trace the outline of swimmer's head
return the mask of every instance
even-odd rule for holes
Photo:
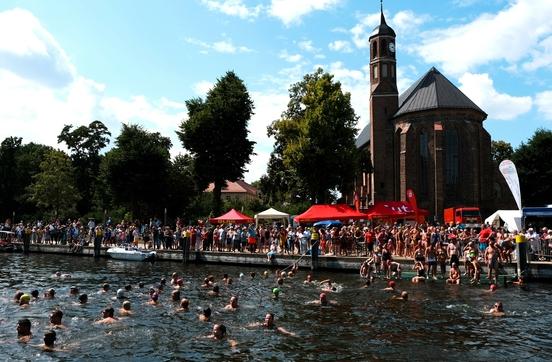
[[[212,290],[213,293],[217,293],[217,295],[220,291],[220,287],[218,285],[214,285],[212,289]]]
[[[56,339],[56,335],[55,331],[51,330],[49,331],[47,331],[44,336],[44,344],[47,346],[52,346],[57,338]]]
[[[110,287],[108,283],[104,283],[102,286],[102,290],[106,292],[108,291]]]
[[[139,288],[143,288],[144,287],[144,283],[143,282],[139,282],[138,284]]]
[[[62,273],[59,271],[58,270],[55,274],[57,277],[61,277]]]
[[[272,292],[274,297],[278,297],[280,293],[280,289],[276,287],[272,289]]]
[[[178,280],[177,278],[176,284],[179,286],[183,286],[183,279],[179,278]]]
[[[55,290],[52,288],[51,288],[47,291],[46,295],[47,293],[47,296],[53,298],[55,295]]]
[[[159,298],[159,294],[157,293],[153,293],[151,296],[151,300],[155,302],[157,302]]]
[[[489,290],[494,292],[495,291],[497,290],[497,285],[493,283],[494,284],[490,284]]]
[[[17,291],[19,292],[16,292],[14,296],[14,300],[15,302],[19,302],[21,297],[21,295],[22,297],[25,293],[21,291]]]
[[[393,288],[394,288],[396,284],[395,281],[391,281],[393,280],[390,281],[386,284],[388,284],[388,287]]]
[[[232,296],[230,299],[230,305],[234,308],[236,308],[238,305],[238,297],[236,296]]]
[[[39,292],[38,290],[35,290],[31,291],[31,296],[36,299],[37,298],[39,298]]]
[[[284,284],[284,279],[280,278],[278,278],[277,283],[277,284],[281,286],[282,285]]]
[[[408,292],[404,291],[401,293],[401,296],[403,300],[407,300],[408,298]]]
[[[19,300],[19,304],[22,305],[29,304],[29,303],[31,299],[31,295],[26,293],[22,295]]]
[[[70,289],[70,294],[73,295],[77,295],[79,290],[76,286],[71,286]]]
[[[50,323],[56,325],[60,325],[62,320],[63,314],[63,313],[61,310],[57,309],[53,311],[50,316]]]
[[[117,292],[117,298],[121,299],[125,298],[125,291],[122,289],[118,289]]]
[[[19,336],[27,336],[31,334],[31,323],[29,319],[25,318],[26,319],[21,319],[19,320],[16,328],[17,328],[18,337]]]
[[[171,299],[176,302],[180,300],[180,290],[174,290],[171,294]]]
[[[160,284],[163,285],[167,284],[166,283],[166,279],[164,278],[163,278],[160,280]]]
[[[180,302],[180,307],[186,309],[189,307],[189,300],[187,298],[183,298]]]
[[[127,291],[131,291],[132,290],[132,286],[129,284],[128,283],[125,287],[126,292]]]
[[[211,315],[211,310],[208,306],[207,308],[203,309],[202,314],[207,318],[209,318]]]
[[[123,302],[122,306],[124,310],[129,311],[131,309],[131,305],[130,301],[127,301]]]
[[[173,272],[171,276],[173,280],[174,279],[177,279],[178,278],[178,274],[175,272]]]
[[[87,294],[81,294],[79,297],[79,301],[82,305],[83,304],[87,303],[88,299],[88,298]]]
[[[326,302],[327,300],[327,294],[325,293],[320,293],[319,298],[320,302]]]
[[[244,277],[244,273],[240,273],[239,276],[239,278],[243,278]]]

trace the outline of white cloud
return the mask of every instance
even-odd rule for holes
[[[537,49],[532,50],[532,60],[528,61],[523,64],[523,69],[529,71],[535,71],[541,68],[548,67],[552,64],[552,36],[548,36],[538,44]]]
[[[295,63],[296,63],[302,60],[303,58],[301,54],[290,54],[286,51],[288,50],[283,50],[279,55],[280,58],[283,59],[288,62]]]
[[[260,5],[249,7],[244,4],[242,0],[200,0],[205,5],[211,10],[218,11],[227,15],[239,17],[243,19],[250,19],[258,17],[263,7]]]
[[[374,13],[363,16],[360,20],[360,22],[350,29],[353,39],[354,44],[359,48],[369,48],[369,38],[372,31],[380,22],[380,12]]]
[[[223,40],[210,43],[205,42],[194,38],[189,37],[185,39],[187,43],[198,46],[202,49],[201,53],[206,54],[211,50],[220,53],[232,54],[241,53],[248,53],[253,51],[245,46],[237,46],[233,44],[232,40],[228,39]]]
[[[329,49],[333,51],[348,53],[352,52],[352,48],[350,43],[349,41],[341,40],[335,40],[337,41],[330,42],[328,45]]]
[[[489,115],[489,118],[499,120],[511,120],[529,111],[532,106],[532,98],[528,96],[524,96],[520,97],[498,92],[495,88],[492,80],[487,73],[479,74],[465,73],[459,79],[460,85],[460,89],[474,102]]]
[[[0,12],[0,68],[7,69],[20,76],[31,78],[35,81],[50,86],[61,87],[65,86],[74,80],[76,72],[67,55],[54,38],[41,24],[39,20],[28,11],[20,9],[14,9]]]
[[[472,71],[478,66],[492,62],[503,61],[510,64],[524,60],[530,54],[537,58],[539,53],[533,51],[542,39],[550,36],[552,32],[552,23],[549,18],[552,13],[552,0],[517,0],[512,2],[504,9],[495,14],[483,14],[468,24],[453,26],[446,29],[428,31],[423,34],[423,42],[415,48],[427,63],[436,63],[441,65],[445,72],[459,75],[465,72]],[[535,57],[528,65],[528,68],[541,66]],[[545,40],[545,45],[549,45]]]
[[[298,42],[298,45],[300,49],[311,53],[316,53],[320,50],[315,47],[314,46],[312,41],[310,40],[306,40]]]
[[[547,120],[552,121],[552,90],[548,90],[548,91],[541,92],[536,95],[535,99],[535,103],[539,112],[544,116]]]
[[[410,10],[403,10],[405,11],[400,11],[395,14],[389,24],[394,28],[396,32],[407,36],[413,32],[417,31],[420,25],[421,25],[428,21],[431,18],[425,14],[416,14]]]
[[[279,19],[287,26],[300,22],[302,17],[314,11],[327,10],[334,7],[343,1],[341,0],[272,0],[269,10],[270,15]]]
[[[196,83],[195,83],[193,87],[194,92],[199,96],[204,97],[210,89],[212,89],[214,85],[212,82],[206,81],[201,81]]]

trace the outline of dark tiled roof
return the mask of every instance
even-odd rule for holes
[[[363,148],[364,146],[370,142],[370,122],[368,125],[363,128],[363,129],[357,137],[355,141],[355,145],[357,149]]]
[[[380,35],[387,35],[395,37],[396,35],[393,29],[386,24],[385,18],[382,10],[381,12],[380,21],[380,25],[376,26],[373,30],[370,36],[370,38]]]
[[[472,109],[487,115],[480,108],[465,95],[452,83],[435,68],[433,66],[429,71],[404,92],[399,97],[399,108],[393,117],[397,117],[408,113],[439,108]]]

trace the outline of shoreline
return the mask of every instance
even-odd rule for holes
[[[278,254],[272,262],[267,261],[266,255],[262,253],[234,252],[202,251],[189,251],[187,263],[202,264],[243,265],[250,266],[279,267],[284,268],[296,263],[302,269],[311,269],[311,256]],[[360,265],[367,258],[363,256],[337,256],[319,255],[318,260],[318,270],[345,272],[349,273],[358,272]],[[94,257],[94,250],[93,246],[84,246],[81,251],[76,253],[72,252],[67,245],[30,244],[30,254],[57,254]],[[540,261],[529,262],[530,280],[552,282],[552,262]],[[184,262],[183,250],[156,250],[157,254],[156,261],[175,261]],[[413,265],[415,261],[411,258],[393,257],[396,261],[403,265],[405,270]],[[508,276],[516,273],[516,262],[503,266]],[[108,258],[107,247],[100,247],[100,257]]]

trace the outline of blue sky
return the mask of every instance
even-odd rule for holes
[[[102,120],[116,136],[122,122],[142,124],[146,129],[172,137],[172,155],[184,152],[174,132],[186,115],[185,100],[205,94],[215,81],[228,70],[234,70],[245,82],[255,103],[255,114],[250,123],[251,139],[258,142],[245,180],[254,181],[264,173],[273,142],[266,135],[266,127],[285,110],[289,86],[319,66],[332,73],[352,95],[353,108],[360,117],[359,129],[368,123],[369,75],[367,71],[369,33],[379,21],[379,0],[250,0],[116,1],[16,1],[4,0],[0,5],[0,139],[10,136],[20,136],[27,142],[33,141],[57,146],[56,139],[64,124],[86,124],[95,119]],[[552,1],[548,0],[386,0],[383,5],[387,21],[397,32],[398,84],[401,92],[434,65],[489,115],[484,125],[494,139],[506,140],[515,146],[529,138],[538,127],[550,128],[552,120],[552,86],[551,82],[552,48]]]

